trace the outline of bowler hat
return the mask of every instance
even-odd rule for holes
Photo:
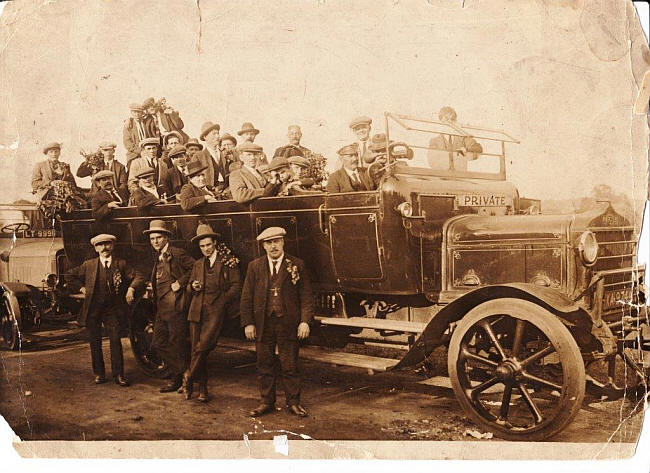
[[[233,136],[227,133],[223,134],[220,140],[220,144],[224,141],[228,140],[232,142],[236,147],[237,143],[237,139]]]
[[[211,237],[216,239],[220,237],[220,234],[213,231],[209,224],[204,224],[202,223],[197,226],[196,236],[191,239],[191,242],[199,241],[204,238]]]
[[[104,141],[99,144],[99,148],[102,149],[114,149],[116,148],[116,144],[112,142],[108,141]]]
[[[288,168],[289,164],[288,160],[284,157],[280,156],[273,158],[267,167],[266,170],[268,172],[281,169],[285,167]]]
[[[291,164],[295,164],[299,166],[304,168],[308,168],[310,163],[309,164],[309,160],[301,156],[292,156],[287,159],[290,165]]]
[[[168,155],[170,159],[176,156],[186,153],[186,147],[182,145],[177,145],[170,151],[169,151]]]
[[[166,228],[165,221],[157,219],[150,221],[149,229],[143,231],[143,234],[147,235],[151,233],[163,233],[171,236],[172,232]]]
[[[178,131],[174,130],[165,134],[163,137],[163,146],[167,146],[167,143],[170,137],[175,136],[178,138],[180,143],[184,142],[183,141],[183,137]]]
[[[147,137],[149,138],[145,138],[140,141],[140,148],[144,148],[144,146],[148,145],[152,145],[152,144],[157,146],[161,143],[157,137]]]
[[[338,150],[338,154],[341,156],[348,155],[358,155],[359,151],[358,145],[355,143],[347,145],[346,145],[342,147]]]
[[[205,136],[213,130],[213,129],[220,130],[220,125],[209,121],[204,123],[203,124],[201,128],[200,139],[200,140],[204,141]]]
[[[188,140],[186,144],[185,143],[186,148],[190,146],[195,146],[199,148],[201,150],[203,149],[203,145],[195,138],[192,138]]]
[[[284,228],[280,227],[269,227],[263,231],[257,236],[256,241],[265,241],[285,236],[286,232]]]
[[[94,246],[100,243],[109,241],[113,242],[116,241],[116,237],[114,235],[110,234],[99,234],[90,239],[90,244]]]
[[[207,166],[202,165],[201,161],[196,160],[192,160],[187,166],[187,177],[191,177],[197,174],[206,169],[207,169]]]
[[[134,176],[139,179],[140,179],[150,175],[154,175],[155,171],[152,167],[146,167],[142,169]]]
[[[360,116],[355,118],[349,123],[349,127],[354,130],[356,127],[364,125],[365,126],[370,126],[372,122],[372,119],[366,116]]]
[[[110,177],[111,179],[114,175],[112,171],[108,170],[101,170],[93,175],[92,180],[97,181],[100,179]]]
[[[47,154],[48,150],[51,149],[61,149],[61,144],[56,142],[51,142],[53,143],[48,143],[43,149],[43,154]]]
[[[254,132],[255,134],[259,134],[259,130],[255,128],[251,122],[244,122],[241,127],[241,129],[236,133],[240,136],[248,132]]]
[[[259,153],[263,152],[263,148],[255,143],[245,142],[240,145],[237,149],[241,152],[246,152]]]

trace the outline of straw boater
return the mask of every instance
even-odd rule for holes
[[[372,120],[370,117],[364,116],[359,116],[350,121],[349,126],[356,136],[356,143],[358,147],[359,155],[359,166],[363,165],[364,160],[372,154],[369,149],[369,143]]]
[[[338,152],[342,163],[341,168],[329,175],[327,186],[327,192],[334,193],[367,191],[375,189],[375,185],[367,174],[366,169],[358,167],[358,145],[354,143],[341,147]]]
[[[125,166],[114,158],[115,154],[116,144],[109,141],[104,141],[99,144],[99,149],[102,155],[102,160],[99,167],[95,168],[89,160],[82,162],[76,172],[77,177],[82,178],[95,175],[98,171],[107,170],[113,172],[113,186],[120,194],[120,198],[124,200],[128,200],[128,193],[127,182],[128,174]],[[98,188],[98,182],[93,178],[91,185],[91,194],[97,192]]]
[[[154,331],[152,345],[169,367],[171,375],[170,381],[160,389],[160,392],[170,392],[178,390],[182,384],[182,377],[189,364],[189,345],[186,338],[187,326],[184,291],[187,285],[190,270],[194,262],[184,249],[178,248],[170,245],[169,241],[171,234],[163,220],[152,220],[148,229],[143,232],[148,237],[154,252],[154,260],[150,276],[153,292],[153,300],[156,317],[154,323]]]
[[[33,170],[31,183],[33,192],[37,197],[39,201],[43,199],[51,188],[52,181],[60,180],[68,182],[76,189],[76,182],[72,175],[68,164],[59,160],[61,149],[61,143],[54,142],[46,145],[43,149],[43,153],[47,156],[47,160],[36,163]]]
[[[242,162],[242,166],[232,171],[230,175],[230,191],[234,200],[241,203],[246,203],[263,196],[268,197],[276,194],[279,183],[271,183],[255,168],[258,161],[258,157],[263,151],[262,147],[253,143],[245,142],[238,147],[239,157]]]
[[[256,341],[257,365],[261,404],[250,412],[250,416],[259,416],[274,410],[277,382],[280,375],[284,386],[287,408],[290,413],[300,416],[307,416],[307,412],[300,404],[300,388],[298,366],[298,340],[307,338],[310,332],[309,325],[313,317],[313,301],[309,275],[302,260],[284,252],[284,238],[286,231],[280,227],[270,227],[259,234],[256,241],[261,242],[266,254],[252,261],[248,266],[241,298],[241,324],[244,328],[247,339]],[[276,345],[278,353],[276,358]]]
[[[216,202],[218,199],[218,195],[212,187],[206,184],[205,175],[205,167],[198,161],[191,161],[187,167],[187,176],[189,180],[180,190],[180,203],[183,210],[188,211],[195,210],[200,208],[209,202]]]
[[[237,312],[241,290],[241,278],[238,266],[238,260],[223,243],[218,242],[219,235],[208,224],[198,224],[196,235],[191,241],[198,245],[204,257],[195,262],[189,275],[187,290],[191,298],[188,314],[190,339],[192,348],[190,365],[184,376],[183,383],[186,399],[191,398],[194,380],[199,383],[199,401],[208,402],[207,371],[207,356],[216,347],[218,338],[228,313]]]
[[[91,239],[90,242],[98,256],[87,260],[81,265],[68,271],[67,275],[82,281],[84,297],[83,305],[79,315],[78,321],[81,326],[85,326],[88,334],[95,384],[101,384],[106,381],[102,347],[102,324],[105,328],[110,341],[111,373],[116,383],[121,386],[129,386],[128,382],[124,376],[124,366],[120,332],[120,320],[126,317],[127,305],[133,303],[137,291],[143,290],[144,281],[140,273],[132,267],[124,260],[113,255],[113,251],[116,237],[110,234],[99,234]]]

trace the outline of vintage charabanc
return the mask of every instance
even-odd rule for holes
[[[254,238],[267,226],[281,226],[287,231],[286,250],[305,260],[312,271],[317,317],[308,343],[329,348],[321,350],[323,360],[380,371],[395,370],[425,362],[435,349],[446,345],[448,374],[454,391],[465,412],[479,425],[508,440],[545,440],[565,428],[581,408],[591,367],[600,366],[589,379],[612,397],[647,382],[647,354],[650,344],[643,280],[646,268],[636,264],[637,230],[606,201],[583,213],[568,215],[543,215],[539,201],[521,197],[514,185],[506,181],[506,143],[517,143],[505,132],[385,113],[388,146],[384,157],[369,166],[368,171],[379,184],[375,191],[262,198],[245,205],[232,201],[209,202],[200,213],[185,214],[178,205],[155,206],[145,213],[134,207],[115,210],[109,229],[118,237],[117,252],[145,269],[152,256],[144,231],[152,219],[163,219],[173,232],[172,243],[199,255],[189,243],[200,220],[207,221],[241,260],[241,269],[264,252]],[[89,209],[61,216],[61,228],[65,258],[58,260],[57,274],[95,254],[88,241],[97,230]],[[151,376],[165,376],[166,366],[149,347],[154,316],[146,296],[137,303],[131,315],[131,344],[139,364]],[[470,135],[484,146],[481,155],[433,148],[430,139],[443,135],[449,143]],[[393,359],[343,351],[348,343],[383,344],[401,354]],[[427,161],[429,167],[414,166]]]

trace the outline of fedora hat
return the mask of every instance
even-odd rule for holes
[[[201,150],[203,149],[203,145],[195,138],[191,138],[185,144],[186,148],[190,146],[195,146],[199,148]]]
[[[213,130],[213,129],[220,130],[220,125],[209,121],[204,123],[201,127],[200,140],[204,141],[205,136]]]
[[[268,172],[281,169],[285,167],[288,168],[289,164],[288,159],[282,156],[278,156],[278,157],[273,158],[269,164],[266,169],[266,172]]]
[[[159,219],[157,219],[150,221],[149,229],[143,231],[143,234],[148,235],[152,233],[163,233],[171,236],[172,232],[169,230],[167,228],[164,221]]]
[[[241,127],[241,129],[236,133],[240,136],[247,132],[253,132],[258,135],[260,131],[254,127],[254,125],[250,122],[244,122]]]
[[[183,137],[178,131],[174,130],[165,134],[163,137],[163,146],[167,146],[168,140],[173,136],[177,137],[179,139],[179,143],[183,144]]]
[[[53,149],[61,149],[61,144],[56,142],[54,142],[47,144],[43,149],[43,154],[47,154],[48,150]]]
[[[100,243],[109,241],[114,242],[116,241],[116,237],[114,235],[110,234],[99,234],[90,239],[90,241],[91,245],[95,246],[95,245]]]
[[[200,161],[196,160],[192,160],[187,166],[187,175],[188,177],[192,177],[197,174],[206,169],[207,169],[207,166],[202,165]]]
[[[196,235],[191,240],[191,242],[199,241],[204,238],[211,237],[216,239],[220,237],[220,234],[213,231],[209,224],[204,224],[202,223],[197,226]]]
[[[98,181],[99,179],[106,178],[112,178],[114,175],[112,171],[108,170],[101,170],[93,175],[92,178],[93,181]]]

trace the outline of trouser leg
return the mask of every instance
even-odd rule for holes
[[[124,374],[123,352],[120,335],[119,314],[115,311],[111,311],[104,314],[104,325],[106,328],[108,333],[110,344],[111,368],[111,372],[113,377]]]
[[[97,376],[105,376],[105,370],[102,347],[102,332],[101,330],[102,322],[100,314],[91,314],[86,321],[86,330],[88,335],[90,348],[93,374]]]
[[[168,329],[169,337],[168,341],[170,350],[169,353],[170,364],[172,371],[175,375],[181,375],[188,369],[190,358],[190,347],[188,341],[188,330],[186,318],[181,314],[176,314],[168,323]]]
[[[282,327],[279,331],[277,339],[279,364],[286,401],[288,405],[300,404],[300,381],[298,369],[298,342],[296,336],[297,329],[292,326],[284,326],[284,323]]]
[[[256,344],[257,366],[260,395],[263,402],[270,405],[275,403],[276,397],[276,371],[275,367],[276,363],[275,348],[277,340],[275,329],[275,318],[271,317],[267,317],[265,321],[264,332],[261,338]]]

